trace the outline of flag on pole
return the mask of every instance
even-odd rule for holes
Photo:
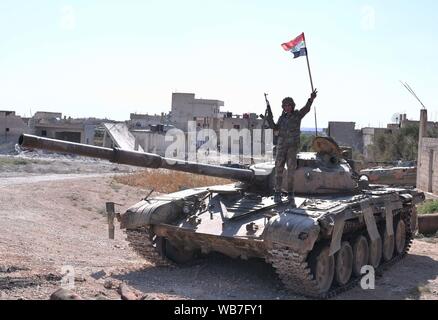
[[[292,40],[281,45],[282,46],[284,50],[289,51],[294,54],[294,58],[297,58],[301,56],[307,56],[307,49],[305,44],[305,40],[304,33],[303,33],[299,35],[299,36]]]

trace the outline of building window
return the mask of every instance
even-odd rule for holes
[[[41,136],[46,137],[47,135],[47,131],[46,130],[42,130],[41,132]]]
[[[5,131],[8,132],[11,130],[8,128],[6,128]]]
[[[234,129],[240,129],[240,125],[234,125],[234,127],[233,125]]]

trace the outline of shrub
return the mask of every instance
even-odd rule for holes
[[[438,200],[429,200],[431,201],[427,201],[420,205],[419,204],[418,211],[419,213],[423,214],[438,213]]]
[[[114,178],[116,182],[135,187],[138,187],[148,189],[153,189],[157,192],[164,193],[170,193],[185,189],[191,188],[208,186],[233,183],[232,181],[226,179],[206,176],[160,169],[161,170],[147,170],[137,173],[127,175],[117,176]]]

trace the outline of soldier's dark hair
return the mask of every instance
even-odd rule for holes
[[[290,97],[287,97],[283,99],[282,102],[282,106],[286,105],[290,105],[295,106],[295,104],[294,100]]]

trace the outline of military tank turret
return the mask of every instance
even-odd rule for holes
[[[313,140],[313,152],[298,153],[295,180],[296,208],[291,208],[284,197],[282,202],[273,202],[274,163],[263,163],[254,165],[247,169],[202,164],[173,159],[169,159],[153,154],[91,146],[22,134],[18,143],[23,147],[43,149],[105,159],[114,162],[151,168],[161,168],[227,178],[238,181],[232,184],[189,189],[169,194],[147,197],[118,216],[121,228],[126,230],[128,240],[137,253],[158,264],[172,262],[185,263],[199,253],[220,252],[230,257],[247,259],[252,257],[263,258],[274,267],[285,287],[296,293],[310,297],[327,298],[351,287],[360,280],[362,267],[367,264],[377,269],[396,262],[408,253],[416,226],[416,215],[415,204],[423,200],[425,195],[412,188],[398,188],[382,186],[371,186],[354,172],[336,142],[329,138],[318,137]],[[114,207],[108,204],[110,226],[113,227]]]

